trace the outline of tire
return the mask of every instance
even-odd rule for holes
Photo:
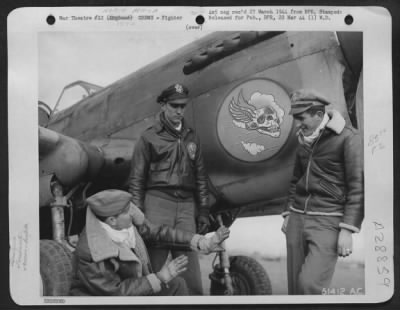
[[[53,240],[40,240],[40,271],[42,282],[43,292],[43,296],[68,296],[74,270],[73,261],[73,253],[65,246]]]
[[[271,283],[268,275],[260,263],[259,263],[253,258],[246,256],[232,256],[230,259],[230,272],[234,292],[233,295],[271,295],[272,293]],[[211,280],[210,295],[225,295],[225,285],[212,279],[216,277],[215,276],[220,278],[223,274],[222,270],[216,271],[214,271],[214,276],[210,275]]]

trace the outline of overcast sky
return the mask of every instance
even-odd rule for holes
[[[64,86],[77,80],[83,80],[101,86],[106,86],[119,79],[137,70],[151,62],[191,42],[200,36],[195,37],[193,32],[141,32],[61,33],[42,33],[39,37],[39,99],[53,107]],[[227,242],[228,248],[237,251],[257,252],[272,257],[286,256],[286,248],[285,237],[280,230],[282,222],[281,215],[252,218],[245,218],[237,220],[232,227],[231,236]],[[362,235],[355,235],[355,251],[351,257],[356,260],[363,260],[364,254]],[[204,32],[202,36],[209,34]]]
[[[81,80],[102,86],[106,86],[119,79],[135,71],[157,59],[189,43],[200,36],[194,32],[181,31],[179,32],[113,32],[85,33],[55,32],[41,33],[39,37],[39,100],[53,107],[64,86],[77,80]],[[202,37],[208,33],[202,33]]]

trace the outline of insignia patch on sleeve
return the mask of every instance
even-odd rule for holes
[[[196,153],[197,149],[197,145],[194,142],[190,142],[187,146],[188,154],[189,152],[189,156],[193,161],[195,158]]]

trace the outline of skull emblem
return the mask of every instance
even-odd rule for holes
[[[255,130],[260,133],[268,135],[277,139],[280,135],[280,125],[283,121],[284,111],[276,103],[273,96],[269,94],[262,94],[258,92],[253,93],[249,101],[246,101],[241,90],[240,91],[237,100],[232,98],[229,108],[230,113],[233,119],[235,126],[249,130]]]

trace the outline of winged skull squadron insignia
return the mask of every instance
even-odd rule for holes
[[[249,101],[244,98],[243,93],[241,88],[236,101],[233,96],[229,105],[229,111],[233,119],[233,123],[237,127],[249,130],[255,130],[262,134],[268,135],[275,138],[279,137],[281,132],[280,125],[283,121],[284,111],[275,101],[273,96],[269,94],[262,94],[258,92],[253,93]]]

